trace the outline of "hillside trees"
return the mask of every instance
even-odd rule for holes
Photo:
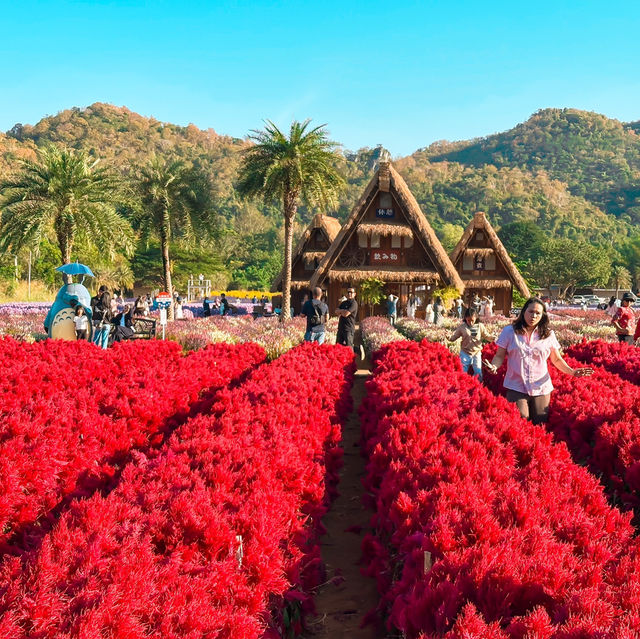
[[[292,258],[293,225],[299,205],[303,202],[310,206],[320,206],[324,208],[337,203],[337,196],[345,181],[335,168],[336,156],[336,144],[328,139],[325,124],[308,130],[310,119],[303,122],[292,122],[288,136],[279,130],[273,122],[267,121],[265,129],[261,131],[254,130],[250,137],[256,144],[245,151],[238,178],[237,187],[240,194],[248,198],[260,198],[266,203],[281,202],[284,219],[284,262],[282,319],[289,319]]]
[[[16,172],[0,180],[0,205],[2,212],[1,222],[0,251],[15,251],[27,245],[36,249],[52,233],[58,243],[63,263],[70,263],[77,243],[97,247],[107,255],[114,255],[118,248],[130,253],[133,247],[133,238],[130,225],[116,211],[116,205],[124,200],[121,182],[116,174],[81,152],[51,146],[39,150],[37,160],[19,159]]]

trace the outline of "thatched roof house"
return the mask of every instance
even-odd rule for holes
[[[328,215],[316,214],[300,238],[292,254],[291,302],[295,312],[299,312],[304,293],[310,289],[310,279],[322,259],[341,229],[340,221]],[[271,286],[271,292],[282,291],[283,271],[282,269]]]
[[[386,282],[386,292],[399,296],[401,308],[411,294],[420,297],[423,309],[432,289],[442,286],[452,286],[462,291],[464,287],[458,274],[403,178],[388,162],[383,161],[311,278],[311,286],[320,286],[327,289],[330,309],[334,308],[348,286],[355,286],[372,277]]]
[[[477,211],[451,255],[451,260],[464,283],[466,300],[470,301],[476,295],[483,297],[490,295],[495,299],[495,310],[508,314],[511,308],[514,287],[526,298],[530,297],[530,292],[524,279],[513,262],[484,213]]]

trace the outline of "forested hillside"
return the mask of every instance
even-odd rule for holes
[[[546,240],[561,238],[609,248],[610,257],[633,272],[640,264],[636,226],[640,219],[640,122],[624,124],[597,114],[571,110],[550,109],[539,112],[512,130],[482,139],[455,143],[441,142],[394,161],[446,248],[451,249],[476,210],[485,210],[518,261],[531,264]],[[84,109],[73,108],[43,119],[35,125],[17,124],[0,138],[0,178],[18,169],[20,157],[35,159],[37,148],[52,144],[83,150],[126,177],[154,156],[173,156],[201,169],[208,177],[217,232],[202,240],[197,250],[176,246],[175,266],[178,288],[183,287],[188,273],[203,270],[221,285],[267,287],[281,264],[282,222],[279,207],[243,202],[233,189],[242,152],[249,142],[192,126],[182,127],[138,115],[123,107],[97,103]],[[338,165],[348,182],[335,215],[344,220],[373,173],[381,148],[345,151]],[[158,246],[139,244],[131,263],[138,284],[152,287],[160,254]],[[530,228],[536,228],[533,250],[510,240]],[[299,233],[316,211],[300,211]],[[43,253],[55,262],[55,250],[49,246]],[[95,255],[79,252],[79,258],[100,259]],[[41,264],[35,271],[45,273],[47,265]]]
[[[508,131],[477,140],[446,145],[441,143],[425,148],[419,155],[435,162],[448,161],[475,167],[491,165],[498,167],[515,167],[534,172],[545,170],[551,178],[567,183],[572,194],[585,197],[608,213],[623,217],[636,225],[640,220],[640,122],[625,124],[598,114],[571,109],[546,109],[538,112],[525,122]]]

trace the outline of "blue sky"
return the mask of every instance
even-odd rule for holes
[[[219,133],[242,138],[268,118],[285,127],[295,118],[327,123],[332,138],[352,150],[381,143],[395,156],[406,155],[437,140],[467,139],[509,129],[543,107],[572,107],[595,111],[625,121],[640,120],[640,6],[635,2],[497,2],[467,1],[269,2],[71,1],[45,2],[0,0],[3,25],[0,41],[0,131],[18,122],[33,124],[46,115],[74,106],[82,107],[98,101],[111,103],[166,122],[214,129]]]

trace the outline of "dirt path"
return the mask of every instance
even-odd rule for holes
[[[339,495],[322,521],[328,533],[322,537],[322,556],[327,569],[327,583],[319,589],[315,597],[318,616],[307,620],[308,631],[302,636],[315,639],[380,639],[386,636],[384,632],[370,626],[361,629],[362,618],[377,604],[378,596],[374,580],[360,574],[361,545],[371,514],[361,504],[362,488],[361,480],[366,467],[360,453],[360,425],[357,410],[365,394],[365,382],[370,373],[369,359],[359,363],[352,391],[354,410],[346,424],[343,433],[344,463],[338,487]],[[351,532],[346,529],[361,530],[361,532]]]

